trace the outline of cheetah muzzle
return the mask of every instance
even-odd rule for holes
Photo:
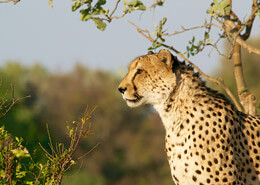
[[[123,98],[130,107],[135,107],[145,104],[149,104],[153,106],[159,114],[161,118],[166,131],[165,146],[173,180],[176,185],[180,185],[205,184],[260,185],[260,117],[248,115],[238,111],[228,99],[223,95],[207,87],[198,74],[194,72],[193,68],[183,62],[179,62],[168,50],[162,50],[158,53],[151,53],[137,58],[130,63],[128,73],[120,84],[118,89],[122,94]]]

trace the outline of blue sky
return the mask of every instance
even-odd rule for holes
[[[150,45],[149,41],[140,35],[133,26],[128,23],[127,20],[133,21],[142,28],[153,30],[154,25],[163,17],[168,17],[166,28],[171,32],[176,30],[180,30],[182,25],[186,28],[203,24],[206,16],[206,9],[210,6],[210,1],[202,0],[193,1],[189,0],[180,1],[166,0],[165,6],[154,11],[147,11],[146,13],[136,12],[120,20],[116,20],[109,24],[104,32],[98,30],[92,22],[81,22],[79,13],[71,11],[72,1],[54,0],[54,8],[52,9],[48,4],[48,0],[21,0],[15,7],[12,3],[4,4],[0,4],[0,65],[4,65],[5,61],[19,61],[25,65],[31,65],[36,62],[40,63],[50,70],[57,70],[66,71],[71,69],[77,61],[93,69],[117,70],[126,67],[131,60],[137,56],[142,55],[147,53],[147,49]],[[212,52],[210,57],[208,57],[210,49],[190,59],[208,73],[212,72],[217,65],[220,58],[216,52]],[[166,43],[174,46],[177,50],[184,51],[188,41],[191,40],[193,35],[202,36],[204,32],[195,31],[172,37]],[[250,4],[242,0],[238,0],[233,2],[234,9],[242,19],[249,15]],[[259,35],[260,26],[259,19],[256,19],[253,31],[253,36]],[[110,3],[116,2],[116,0],[111,0]],[[143,2],[154,2],[147,0]]]

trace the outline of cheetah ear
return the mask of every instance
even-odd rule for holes
[[[163,61],[167,66],[168,67],[171,69],[172,67],[172,54],[167,50],[160,50],[158,54],[158,57],[162,63]]]
[[[152,51],[148,51],[148,55],[154,54],[154,52]]]

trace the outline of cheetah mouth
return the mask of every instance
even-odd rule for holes
[[[133,95],[137,98],[133,99],[126,99],[128,98],[124,99],[129,102],[136,103],[140,101],[143,97],[139,95],[137,93]]]

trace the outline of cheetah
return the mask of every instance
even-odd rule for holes
[[[128,73],[119,85],[118,89],[129,107],[136,107],[145,104],[151,104],[159,114],[165,128],[165,149],[170,167],[172,178],[176,185],[210,184],[233,185],[260,185],[260,117],[245,114],[237,110],[233,104],[222,94],[207,87],[197,72],[195,72],[191,66],[179,61],[167,50],[160,50],[159,53],[149,53],[146,55],[138,57],[130,63]]]

